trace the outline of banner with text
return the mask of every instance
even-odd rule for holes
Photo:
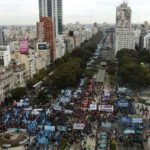
[[[73,129],[82,130],[84,129],[84,124],[74,124],[73,127]]]
[[[97,110],[97,105],[95,104],[90,104],[90,110]]]
[[[113,112],[114,108],[113,105],[99,105],[98,107],[99,111],[112,112]]]

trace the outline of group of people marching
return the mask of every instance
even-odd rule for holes
[[[9,106],[7,110],[5,107],[1,107],[0,114],[0,132],[3,133],[12,128],[22,129],[26,129],[27,133],[30,138],[29,142],[25,146],[26,149],[55,149],[59,149],[64,139],[67,139],[66,147],[71,147],[75,143],[79,144],[81,150],[85,150],[91,147],[87,147],[88,144],[85,138],[89,137],[93,140],[97,141],[96,147],[92,147],[97,149],[103,147],[103,149],[110,149],[110,142],[111,140],[109,127],[105,127],[106,123],[112,121],[111,116],[113,112],[102,110],[94,109],[96,110],[90,110],[90,106],[95,99],[98,99],[98,104],[104,105],[110,105],[111,99],[110,94],[108,90],[102,90],[104,96],[103,99],[98,98],[98,95],[101,94],[98,89],[102,89],[101,85],[95,85],[94,80],[90,80],[90,83],[87,85],[83,85],[76,90],[75,91],[67,90],[62,91],[62,94],[58,97],[56,101],[51,101],[44,105],[35,105],[31,107],[29,106],[19,106],[15,105]],[[106,132],[105,138],[102,143],[98,145],[99,141],[103,139],[99,136],[102,130]],[[97,124],[98,127],[97,130],[95,124]]]

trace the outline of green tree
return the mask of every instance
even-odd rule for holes
[[[91,79],[93,77],[94,73],[94,69],[89,69],[85,72],[87,73],[85,74],[88,79]]]
[[[113,61],[109,63],[108,73],[111,75],[114,75],[116,71],[115,69],[116,65],[115,65],[114,61]]]
[[[114,75],[110,75],[109,80],[110,80],[110,84],[113,86],[114,86],[115,80],[115,79]]]
[[[149,58],[148,53],[149,55],[148,51],[144,50],[139,52],[139,53],[133,50],[126,49],[122,49],[117,53],[117,57],[119,61],[119,72],[118,70],[119,75],[124,83],[127,83],[130,87],[135,88],[141,88],[147,86],[149,83],[150,85],[149,79],[149,75],[150,71],[149,71],[145,68],[140,65],[141,61],[148,62],[149,62]]]
[[[140,62],[150,63],[150,56],[142,56],[140,60],[142,61]]]
[[[119,74],[125,82],[126,83],[128,83],[131,87],[136,88],[142,87],[146,85],[145,79],[145,75],[146,73],[144,69],[137,64],[135,63],[130,63],[126,64],[120,67],[119,72]]]
[[[117,57],[119,60],[123,59],[121,58],[126,56],[129,57],[134,58],[138,58],[138,54],[135,50],[125,49],[121,49],[119,52],[118,50]]]
[[[58,58],[55,62],[55,66],[61,65],[62,64],[65,62],[66,62],[71,58],[71,54],[70,53],[66,53],[62,58]]]
[[[147,85],[150,85],[150,72],[147,73],[145,79],[146,77],[146,81]]]
[[[21,99],[21,97],[25,96],[27,93],[26,94],[26,89],[22,87],[17,87],[19,88],[12,89],[10,92],[12,96],[12,99],[17,100],[17,101]]]
[[[65,54],[62,58],[56,60],[52,68],[52,69],[54,72],[52,75],[48,76],[49,77],[45,80],[44,81],[44,85],[46,85],[48,87],[49,91],[53,97],[55,96],[55,92],[51,92],[55,90],[58,94],[60,90],[63,89],[71,88],[75,86],[79,83],[81,77],[83,77],[85,73],[86,69],[86,64],[88,61],[92,56],[93,52],[95,52],[97,45],[102,38],[103,36],[102,32],[98,32],[97,34],[87,41],[83,43],[80,47],[81,48],[77,48],[70,53]]]
[[[125,64],[132,63],[136,63],[137,65],[139,60],[136,58],[127,56],[123,56],[120,60],[119,62],[119,66],[121,66]]]
[[[55,89],[64,89],[66,88],[75,86],[76,84],[79,80],[82,75],[84,68],[84,63],[81,59],[77,58],[73,58],[68,61],[69,62],[64,63],[57,68],[54,73],[50,77],[49,75],[48,82],[49,83],[50,83],[49,87],[53,87]]]
[[[34,104],[41,104],[42,103],[43,104],[49,102],[50,99],[49,98],[47,95],[48,93],[43,90],[39,92],[37,97],[31,102]]]
[[[149,51],[145,49],[144,49],[140,51],[139,52],[139,56],[141,57],[145,56],[149,56]]]

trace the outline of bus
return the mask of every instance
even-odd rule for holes
[[[43,81],[41,81],[39,82],[34,85],[33,86],[34,89],[38,89],[43,85]]]

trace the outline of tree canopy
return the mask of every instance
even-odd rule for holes
[[[55,92],[54,90],[58,91],[62,89],[65,89],[74,87],[78,84],[80,80],[86,72],[86,64],[92,56],[93,52],[95,52],[97,45],[98,42],[102,39],[103,35],[100,31],[97,35],[93,36],[90,40],[83,43],[79,48],[75,48],[71,53],[67,53],[61,58],[55,61],[53,70],[54,72],[53,74],[49,76],[45,82],[45,83],[49,88],[50,91],[53,91],[54,94]],[[87,72],[88,75],[91,76],[91,72]]]
[[[47,81],[49,81],[46,83],[50,84],[48,83],[52,84],[50,86],[51,88],[55,88],[60,90],[61,89],[69,88],[70,87],[75,86],[75,85],[82,75],[83,71],[84,63],[81,59],[77,58],[73,58],[71,59],[67,62],[60,65],[55,71],[55,73],[50,76],[49,77]]]
[[[12,94],[12,99],[14,100],[18,100],[17,101],[21,99],[21,97],[25,96],[26,94],[26,89],[22,87],[17,87],[19,88],[16,88],[10,91],[11,96]]]
[[[150,83],[150,78],[149,80],[150,75],[150,71],[145,67],[144,68],[141,64],[141,61],[143,61],[143,57],[147,57],[144,59],[149,60],[149,53],[145,50],[138,52],[137,52],[134,50],[126,49],[122,49],[117,53],[117,57],[119,61],[119,68],[118,73],[124,83],[129,85],[130,87],[135,88],[140,88],[148,86]],[[146,62],[145,60],[144,62]]]

